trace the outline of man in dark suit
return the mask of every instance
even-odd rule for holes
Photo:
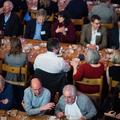
[[[31,19],[27,24],[27,27],[26,28],[24,37],[30,39],[43,40],[47,40],[50,36],[50,32],[51,34],[50,29],[50,25],[48,21],[46,21],[46,18],[47,14],[45,10],[44,9],[40,9],[37,14],[37,17],[35,21],[35,19]]]
[[[80,43],[86,47],[92,49],[98,49],[96,50],[104,48],[107,46],[107,40],[106,29],[101,26],[101,18],[97,15],[93,15],[91,18],[91,23],[89,24],[84,25],[82,31]]]
[[[4,2],[3,7],[3,12],[0,16],[0,30],[3,31],[5,36],[18,36],[22,34],[22,28],[20,20],[18,16],[13,12],[12,13],[13,7],[13,3],[10,1],[8,0]]]
[[[68,13],[69,13],[70,17],[70,18],[75,19],[79,19],[83,17],[87,17],[88,15],[88,10],[86,2],[82,0],[71,0],[67,6],[66,7],[64,11]]]
[[[108,42],[108,47],[116,49],[120,49],[120,18],[119,16],[117,23],[117,27],[114,27],[111,31],[109,37],[110,35]]]

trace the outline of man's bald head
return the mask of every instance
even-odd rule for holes
[[[39,79],[37,78],[33,78],[31,81],[31,87],[33,91],[36,96],[39,96],[42,90],[42,85]]]

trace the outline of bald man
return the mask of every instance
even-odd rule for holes
[[[42,86],[40,80],[37,78],[33,78],[31,81],[31,86],[25,89],[24,94],[23,103],[22,103],[24,108],[28,115],[35,115],[39,114],[42,115],[46,112],[44,111],[51,110],[55,105],[56,104],[52,103],[49,102],[51,97],[51,94],[49,90],[43,87]]]

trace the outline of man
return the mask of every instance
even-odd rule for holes
[[[5,80],[0,74],[0,109],[8,110],[12,108],[13,106],[13,89],[11,85],[5,82]]]
[[[84,120],[93,118],[96,114],[97,113],[95,108],[93,104],[89,98],[85,95],[83,93],[79,93],[79,95],[76,90],[75,86],[71,85],[66,85],[63,89],[63,94],[60,98],[58,103],[57,104],[55,108],[55,112],[57,117],[60,118],[64,116],[66,116],[68,119],[73,120],[75,119]]]
[[[115,12],[112,6],[111,7],[109,3],[108,5],[108,0],[99,0],[101,1],[100,4],[97,5],[93,7],[89,14],[89,18],[90,17],[93,15],[99,15],[101,19],[102,22],[105,23],[114,23],[116,21],[116,17],[117,17]]]
[[[101,26],[101,18],[97,15],[93,15],[91,18],[91,23],[83,26],[81,37],[80,43],[86,47],[92,49],[98,49],[96,50],[104,48],[107,46],[107,40],[106,29]]]
[[[64,11],[68,13],[69,13],[70,17],[70,18],[75,19],[81,19],[83,17],[87,17],[88,15],[88,10],[86,2],[83,0],[70,0],[69,4],[67,5]]]
[[[120,49],[120,18],[119,16],[117,23],[117,27],[114,27],[111,31],[109,36],[108,47],[115,49]]]
[[[3,12],[0,16],[0,30],[3,31],[5,36],[18,36],[22,34],[22,29],[20,20],[18,16],[13,12],[12,13],[13,7],[13,3],[10,1],[8,0],[4,2],[3,7]]]
[[[56,38],[50,38],[47,42],[47,52],[39,55],[37,56],[34,62],[34,70],[38,68],[49,73],[54,73],[67,72],[70,68],[69,64],[66,62],[65,61],[62,57],[58,57],[57,53],[58,55],[60,48],[60,43],[58,39]]]
[[[22,104],[24,108],[28,115],[34,115],[39,114],[41,115],[45,113],[45,111],[50,110],[55,106],[54,103],[50,103],[49,100],[50,102],[51,95],[49,90],[43,87],[42,86],[42,85],[39,79],[37,78],[33,78],[31,81],[31,86],[25,89],[24,94],[23,102]]]
[[[47,14],[45,10],[43,9],[39,9],[41,10],[38,10],[36,21],[35,19],[31,19],[27,24],[27,27],[26,28],[24,37],[26,38],[38,40],[48,40],[49,36],[50,38],[50,32],[51,34],[50,29],[50,25],[46,19]]]

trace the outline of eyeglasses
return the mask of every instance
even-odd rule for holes
[[[100,22],[94,22],[94,24],[99,25],[102,23]]]

